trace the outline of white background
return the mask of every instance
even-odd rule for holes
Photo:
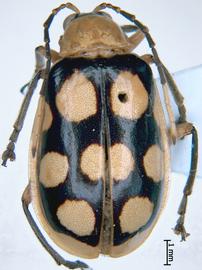
[[[202,0],[186,0],[154,1],[149,0],[123,1],[111,1],[111,2],[136,15],[138,19],[148,26],[153,37],[156,42],[159,55],[171,72],[175,72],[199,66],[198,81],[189,81],[185,86],[185,102],[188,107],[189,121],[193,121],[201,131],[201,96],[199,84],[201,86],[202,42],[201,28],[202,22],[201,12],[202,8]],[[18,90],[22,85],[30,79],[34,66],[34,48],[43,43],[43,23],[52,9],[62,3],[62,1],[22,1],[1,1],[0,31],[1,41],[1,53],[0,72],[1,76],[0,125],[0,153],[5,147],[14,121],[23,97]],[[7,169],[0,167],[0,270],[27,269],[36,269],[41,270],[45,268],[51,270],[59,268],[41,246],[33,234],[22,211],[20,199],[27,182],[27,152],[30,133],[38,95],[35,94],[21,135],[16,148],[17,159],[15,163],[9,163]],[[186,243],[180,243],[178,238],[173,234],[170,228],[174,226],[177,217],[176,212],[184,183],[186,178],[182,175],[172,174],[170,194],[167,206],[160,220],[150,238],[135,252],[119,259],[113,259],[102,257],[96,260],[86,260],[95,270],[108,269],[136,269],[140,270],[148,268],[158,270],[164,269],[163,265],[165,260],[163,240],[169,238],[175,243],[174,252],[174,261],[170,269],[174,270],[179,268],[196,270],[201,269],[202,242],[201,179],[197,178],[194,193],[190,200],[187,219],[187,230],[192,233]],[[53,48],[58,49],[57,42],[62,32],[62,21],[67,13],[63,11],[53,24],[51,37]],[[180,169],[175,166],[175,170],[185,172],[185,165],[189,166],[188,152],[183,152],[182,147],[177,147],[173,155],[179,157],[173,162],[180,165]],[[78,0],[73,2],[82,12],[91,11],[100,1],[90,0],[86,1]],[[177,73],[177,81],[183,86],[187,71]],[[122,24],[127,22],[115,14],[114,18]],[[143,45],[137,52],[141,54],[148,52]],[[191,95],[187,88],[187,84],[195,87],[190,89]],[[181,145],[188,147],[188,143],[184,141]],[[73,257],[65,254],[68,259]]]

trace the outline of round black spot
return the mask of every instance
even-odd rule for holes
[[[126,93],[122,92],[118,94],[118,99],[119,97],[120,102],[125,103],[128,101],[128,97]]]

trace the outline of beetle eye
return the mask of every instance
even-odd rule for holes
[[[122,92],[118,94],[118,99],[121,101],[119,102],[126,103],[128,100],[128,95],[126,93]]]

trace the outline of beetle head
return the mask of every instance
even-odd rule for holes
[[[60,48],[60,53],[61,57],[77,57],[81,56],[85,57],[96,57],[98,56],[107,57],[111,56],[115,54],[121,54],[129,52],[131,47],[129,40],[126,35],[123,31],[112,19],[110,15],[104,12],[93,12],[91,13],[82,13],[72,14],[66,18],[63,25],[64,29],[64,33],[61,37],[59,42]]]

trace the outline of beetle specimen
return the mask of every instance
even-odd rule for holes
[[[44,24],[44,36],[45,46],[36,47],[36,66],[33,77],[27,87],[27,91],[9,143],[2,157],[3,161],[2,165],[6,166],[7,160],[15,160],[14,148],[26,114],[31,98],[39,80],[43,80],[38,106],[32,132],[29,157],[29,183],[22,196],[23,209],[32,228],[41,243],[57,262],[72,269],[89,267],[81,261],[72,262],[66,260],[51,247],[36,224],[29,210],[29,203],[33,204],[36,214],[44,229],[56,244],[69,253],[85,258],[94,258],[102,254],[119,257],[130,253],[143,243],[151,232],[165,203],[169,173],[169,145],[190,134],[192,135],[192,148],[190,172],[178,212],[180,217],[174,230],[184,241],[188,234],[183,226],[187,202],[187,197],[191,194],[197,167],[197,132],[193,125],[186,120],[186,112],[182,97],[172,77],[159,58],[152,38],[147,28],[132,15],[115,6],[105,3],[98,6],[90,13],[81,13],[71,2],[54,9]],[[59,41],[60,53],[50,49],[49,29],[55,15],[65,7],[75,12],[64,19],[64,32]],[[155,63],[160,76],[170,127],[167,128],[161,103],[149,65]],[[105,7],[112,9],[129,20],[132,24],[120,27],[113,21],[110,15],[102,11]],[[131,53],[145,37],[153,54],[140,56]],[[179,109],[179,119],[175,121],[169,98],[169,89]]]

